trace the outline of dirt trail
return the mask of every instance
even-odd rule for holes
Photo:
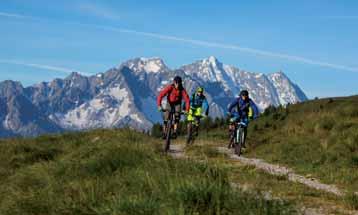
[[[184,151],[185,145],[183,144],[171,144],[170,147],[169,153],[172,157],[177,158],[187,158],[187,156],[186,156]]]
[[[253,166],[266,172],[273,175],[284,176],[290,181],[297,182],[313,188],[319,190],[327,192],[332,193],[338,196],[343,196],[344,192],[335,187],[337,186],[324,184],[313,178],[307,178],[303,176],[297,174],[292,170],[283,166],[268,163],[263,160],[259,159],[251,158],[246,158],[242,156],[239,157],[230,150],[224,147],[217,147],[219,152],[227,154],[232,159],[237,160],[244,164]],[[183,144],[171,144],[169,154],[175,158],[187,158],[184,151],[185,145]]]
[[[229,155],[231,159],[239,160],[240,162],[245,164],[254,166],[259,169],[260,169],[273,175],[286,176],[288,180],[300,183],[313,188],[335,194],[335,195],[339,196],[343,196],[344,192],[335,187],[337,186],[324,184],[313,178],[307,178],[303,176],[297,174],[293,172],[294,171],[285,167],[268,163],[263,160],[259,159],[251,158],[247,158],[240,156],[240,157],[235,154],[230,150],[224,147],[217,147],[218,151]]]
[[[260,159],[240,157],[235,154],[230,150],[225,147],[215,147],[219,152],[227,154],[231,159],[237,160],[244,164],[253,166],[268,173],[273,175],[286,176],[289,181],[297,182],[305,185],[312,188],[332,193],[338,196],[343,196],[344,192],[340,190],[334,185],[329,185],[321,183],[316,179],[304,177],[293,172],[294,171],[285,167],[268,163]],[[184,159],[189,157],[185,153],[185,144],[172,144],[170,147],[169,155],[175,158]],[[307,208],[303,206],[303,207],[298,210],[303,214],[308,215],[320,215],[327,214],[323,208]],[[243,186],[236,183],[231,183],[231,186],[239,189],[246,190],[250,188]],[[263,191],[265,199],[275,199],[270,192]],[[355,211],[351,211],[339,209],[343,214],[352,214],[356,215],[358,213]]]

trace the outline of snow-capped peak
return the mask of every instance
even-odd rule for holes
[[[4,129],[6,135],[35,135],[40,133],[67,130],[85,129],[101,127],[118,127],[129,126],[134,128],[149,130],[152,124],[161,120],[161,116],[156,110],[156,97],[158,90],[171,81],[173,75],[186,73],[184,86],[189,94],[194,92],[197,85],[203,86],[210,105],[210,116],[215,117],[223,116],[228,103],[243,89],[247,89],[251,97],[261,110],[270,105],[276,105],[299,102],[307,99],[301,89],[296,85],[281,71],[269,75],[245,71],[222,63],[215,57],[211,56],[174,70],[169,69],[160,58],[135,58],[124,63],[119,67],[115,67],[104,73],[99,73],[90,77],[74,73],[64,79],[56,79],[38,86],[23,88],[20,83],[8,81],[0,82],[0,91],[1,103],[10,108],[2,108],[4,118],[0,123],[0,127]],[[23,117],[31,110],[35,114],[31,114],[31,118]],[[4,134],[0,128],[0,136]]]
[[[280,69],[280,71],[273,73],[269,74],[268,76],[272,78],[270,79],[288,79],[288,78]]]
[[[208,58],[202,60],[202,65],[205,66],[210,66],[214,68],[218,68],[222,66],[222,63],[218,61],[218,59],[217,58],[213,56],[209,56]]]
[[[279,96],[279,100],[281,104],[294,103],[298,101],[306,100],[307,98],[306,97],[298,87],[290,81],[290,79],[281,71],[274,73],[268,75],[268,78],[271,82],[275,88],[278,96]]]
[[[65,79],[69,79],[74,80],[78,78],[83,77],[80,73],[76,72],[73,72]]]
[[[222,64],[215,56],[211,56],[207,58],[202,60],[201,60],[189,65],[183,66],[182,68],[186,73],[195,77],[205,82],[211,82],[221,83],[223,86],[225,91],[229,91],[234,92],[238,91],[238,87],[236,86],[235,79],[235,74],[233,74],[237,71],[229,66]]]
[[[142,58],[138,58],[131,60],[127,61],[127,62],[123,64],[129,67],[129,68],[135,72],[139,72],[156,73],[169,70],[168,69],[167,67],[164,63],[163,60],[157,57],[148,58],[140,57]]]

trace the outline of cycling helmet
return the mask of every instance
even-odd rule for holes
[[[204,88],[200,86],[196,89],[197,94],[198,93],[203,93],[204,92]]]
[[[173,80],[173,82],[178,83],[180,86],[182,83],[182,78],[179,76],[175,76]]]
[[[246,90],[242,90],[239,95],[241,96],[245,96],[248,97],[249,95],[248,91]]]

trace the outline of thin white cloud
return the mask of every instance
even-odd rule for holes
[[[333,15],[331,16],[321,16],[321,18],[333,20],[358,20],[358,16],[354,15]]]
[[[306,64],[319,66],[334,69],[347,71],[354,72],[358,72],[358,68],[354,67],[321,61],[299,56],[285,54],[276,52],[272,52],[253,48],[243,47],[238,45],[219,43],[207,41],[185,38],[169,35],[138,31],[130,29],[119,28],[111,26],[97,25],[91,24],[87,24],[72,22],[61,22],[65,24],[79,25],[96,28],[98,29],[116,32],[123,33],[133,34],[143,36],[155,38],[162,40],[168,40],[181,42],[206,47],[226,49],[236,50],[242,52],[249,53],[258,56],[262,56],[275,58],[288,60]],[[15,18],[23,18],[22,15],[12,14],[13,15],[19,15]],[[29,17],[32,19],[38,19],[33,17]]]
[[[2,16],[12,18],[27,18],[29,17],[17,14],[8,13],[0,12],[0,16]]]
[[[306,64],[314,65],[336,69],[349,71],[354,72],[358,72],[358,68],[352,67],[314,60],[303,57],[267,51],[239,46],[237,45],[218,43],[206,41],[190,39],[173,36],[153,33],[148,32],[144,32],[127,29],[118,28],[105,26],[97,26],[103,29],[115,31],[123,33],[127,33],[140,35],[150,37],[166,40],[170,40],[182,42],[189,43],[196,45],[207,47],[227,49],[237,50],[243,52],[249,53],[254,55],[278,58],[294,61]]]
[[[73,69],[61,67],[49,65],[40,64],[32,63],[28,63],[16,60],[12,60],[0,59],[0,63],[7,64],[17,65],[29,67],[41,69],[57,72],[65,73],[69,74],[73,72],[82,73],[80,74],[87,75],[91,75],[91,74],[83,72]]]
[[[92,15],[102,18],[116,20],[120,20],[121,17],[113,10],[111,8],[105,7],[105,6],[87,2],[86,3],[82,3],[78,5],[78,8],[81,12]]]

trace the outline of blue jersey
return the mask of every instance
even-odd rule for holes
[[[246,101],[241,98],[242,97],[237,97],[233,102],[229,104],[228,108],[228,112],[231,113],[236,106],[236,110],[235,110],[238,115],[243,118],[248,118],[249,108],[251,107],[253,111],[253,117],[256,118],[258,117],[259,113],[258,109],[255,103],[249,98]]]
[[[195,93],[191,96],[190,101],[190,107],[193,108],[199,108],[199,107],[203,109],[203,114],[204,112],[207,116],[209,111],[209,107],[206,97],[204,95],[200,96]]]

